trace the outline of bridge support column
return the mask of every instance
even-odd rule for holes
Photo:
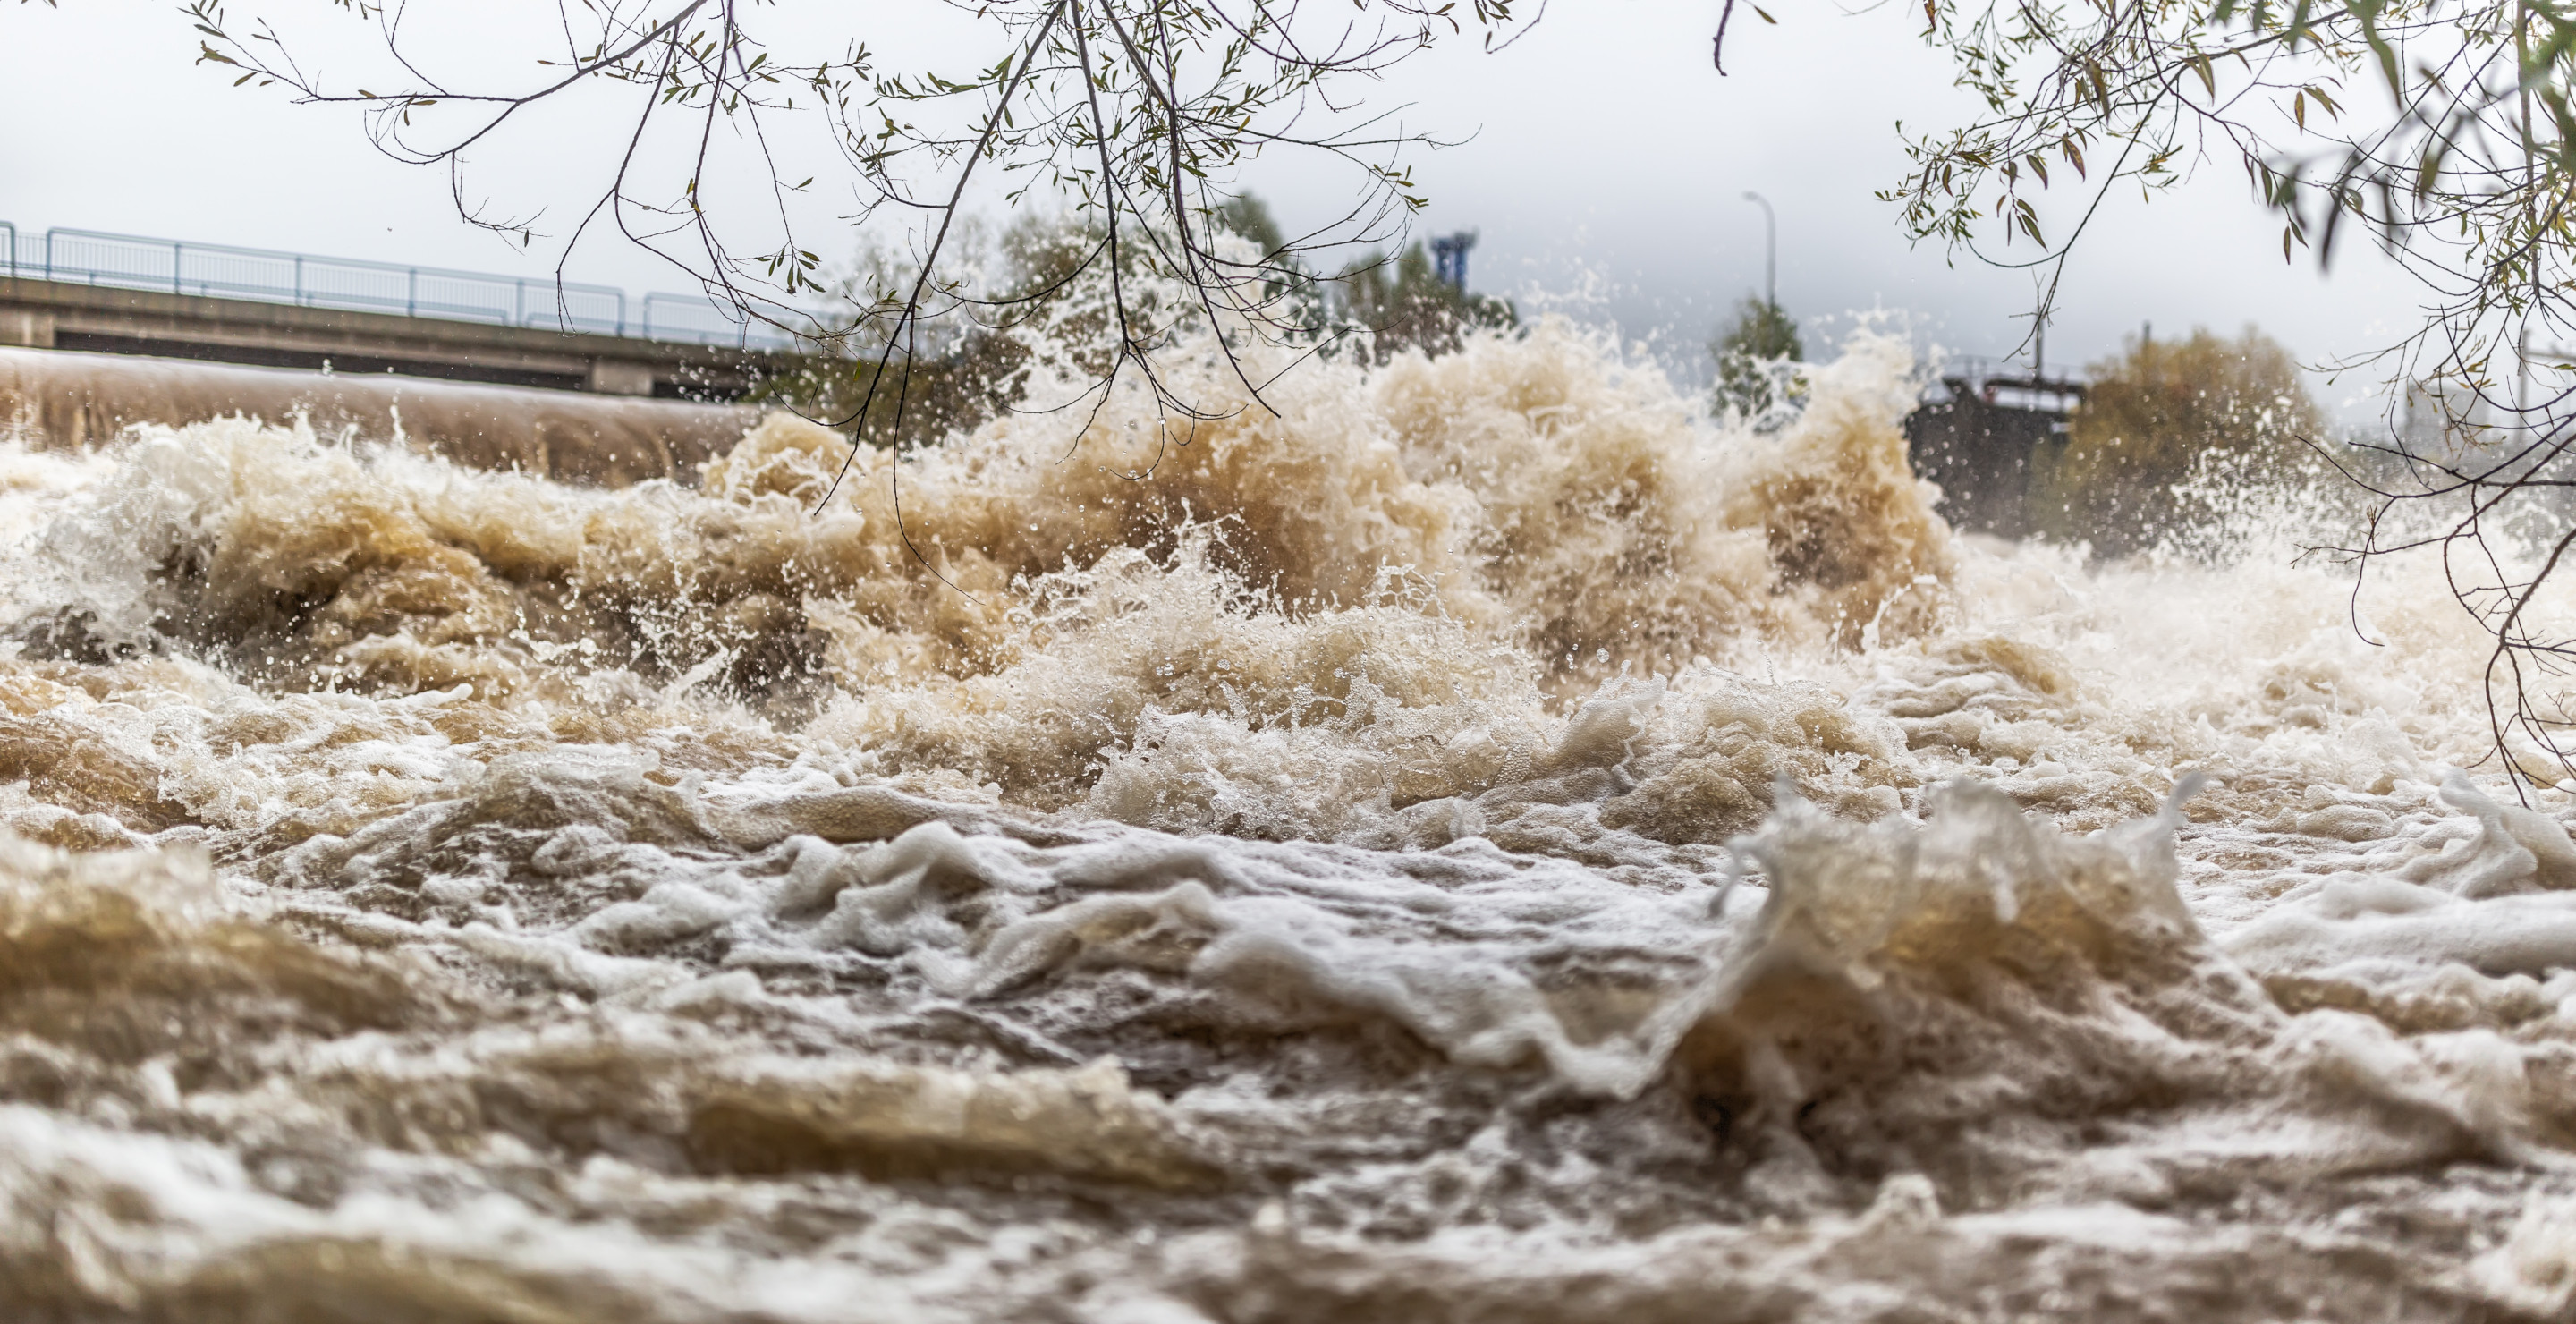
[[[37,309],[18,308],[0,308],[0,346],[35,348],[54,348],[56,322],[53,313]]]
[[[606,359],[594,359],[590,364],[587,389],[596,393],[635,396],[649,396],[653,393],[654,381],[652,368],[649,364]]]

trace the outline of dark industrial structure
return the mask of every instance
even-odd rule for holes
[[[2043,516],[2033,501],[2046,499],[2043,492],[2068,439],[2068,418],[2085,393],[2082,383],[2035,374],[2023,376],[1996,374],[1978,360],[1959,360],[1942,377],[1938,388],[1904,422],[1914,472],[1942,488],[1941,512],[1954,528],[2009,538],[2021,538],[2036,531]]]

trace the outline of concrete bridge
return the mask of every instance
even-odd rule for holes
[[[0,440],[76,450],[103,445],[134,424],[182,425],[235,414],[278,424],[302,421],[323,437],[392,442],[479,466],[612,486],[658,477],[692,483],[703,461],[730,448],[757,419],[756,411],[730,403],[787,362],[793,338],[736,321],[700,296],[647,295],[638,301],[613,288],[65,230],[25,237],[0,220]]]
[[[706,401],[737,399],[793,346],[788,336],[736,322],[702,297],[651,294],[636,302],[614,288],[61,229],[25,236],[0,221],[0,346],[127,354],[352,374],[383,374],[606,394]]]

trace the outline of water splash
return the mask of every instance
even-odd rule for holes
[[[2366,600],[2376,643],[2353,637],[2348,588],[2248,523],[2189,558],[2092,568],[2067,551],[1952,539],[1902,452],[1911,370],[1896,342],[1857,338],[1779,432],[1714,432],[1654,374],[1555,324],[1432,360],[1304,364],[1234,416],[1175,430],[1133,393],[1088,412],[1013,416],[902,457],[866,451],[828,503],[839,439],[772,417],[687,482],[586,489],[237,421],[140,431],[91,456],[0,450],[0,1304],[33,1318],[568,1319],[994,1319],[2164,1318],[2550,1318],[2567,1304],[2560,1214],[2576,1193],[2576,862],[2561,792],[2519,808],[2455,767],[2482,756],[2478,637],[2404,569]],[[1193,398],[1228,389],[1212,354]]]

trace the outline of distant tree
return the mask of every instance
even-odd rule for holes
[[[881,246],[864,251],[854,271],[830,289],[841,312],[748,395],[748,403],[789,407],[811,418],[838,420],[846,431],[880,445],[913,446],[968,428],[1025,403],[1027,374],[1044,339],[1082,374],[1104,374],[1114,309],[1054,304],[1042,296],[1077,276],[1101,244],[1100,228],[1078,214],[1025,213],[999,230],[970,220],[950,239],[952,263],[992,297],[935,304],[919,318],[908,351],[886,356],[881,386],[876,364],[884,346],[864,331],[903,303],[919,275],[918,263]],[[1251,243],[1279,286],[1263,296],[1277,326],[1295,324],[1316,348],[1334,352],[1361,331],[1375,362],[1411,348],[1434,354],[1453,351],[1470,328],[1516,326],[1516,311],[1508,301],[1460,292],[1439,279],[1421,244],[1411,245],[1392,261],[1372,253],[1333,279],[1311,273],[1265,202],[1249,193],[1232,196],[1212,210],[1221,230]]]
[[[1797,324],[1776,301],[1748,297],[1741,306],[1734,325],[1710,343],[1717,365],[1716,403],[1721,412],[1732,411],[1745,418],[1758,418],[1770,412],[1790,391],[1784,391],[1782,365],[1803,361],[1804,351]]]
[[[951,300],[925,307],[903,345],[891,349],[866,331],[906,301],[919,278],[920,263],[881,245],[863,250],[853,270],[828,288],[829,299],[817,301],[819,327],[793,352],[776,356],[781,366],[755,385],[746,403],[790,408],[809,418],[831,421],[849,433],[877,445],[912,446],[978,425],[1024,399],[1025,377],[1033,357],[1027,323],[1061,311],[1030,295],[1059,286],[1082,267],[1098,243],[1098,234],[1075,218],[1031,212],[997,230],[969,218],[950,239],[951,263],[995,296],[978,300]]]
[[[1219,228],[1252,242],[1264,260],[1295,259],[1295,249],[1266,203],[1255,194],[1248,191],[1232,195],[1214,209],[1213,217]]]
[[[1477,328],[1507,329],[1518,324],[1517,313],[1510,301],[1463,292],[1442,280],[1426,247],[1416,240],[1391,260],[1373,252],[1344,270],[1327,293],[1332,317],[1351,328],[1372,331],[1374,356],[1380,361],[1409,348],[1435,355],[1456,350],[1466,333]]]
[[[2100,550],[2119,553],[2145,548],[2189,515],[2177,490],[2205,464],[2218,466],[2222,476],[2258,482],[2280,479],[2312,454],[2308,444],[2322,433],[2323,419],[2289,350],[2250,326],[2232,341],[2200,328],[2181,340],[2131,337],[2121,353],[2091,365],[2086,397],[2071,416],[2065,449],[2036,476],[2041,531],[2066,539],[2091,541]]]

